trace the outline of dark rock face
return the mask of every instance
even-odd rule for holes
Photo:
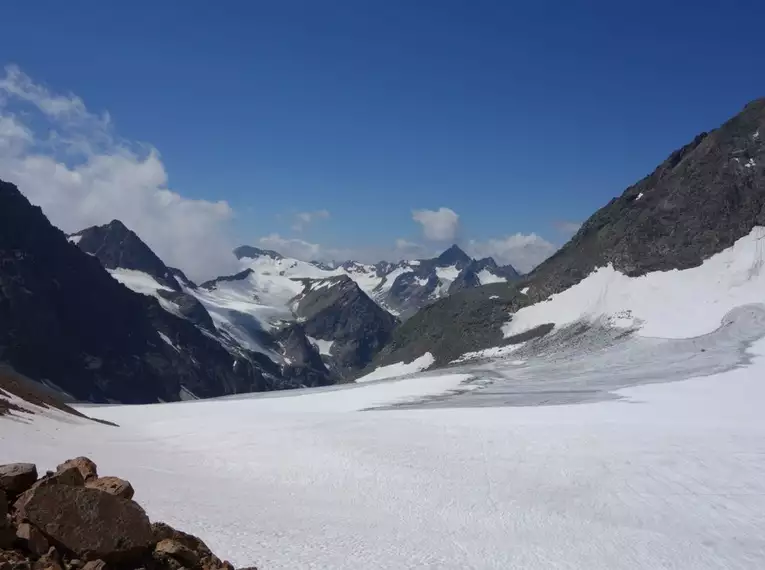
[[[291,382],[295,382],[301,386],[310,387],[330,385],[334,383],[334,377],[327,368],[318,352],[308,339],[301,323],[293,323],[280,331],[277,335],[277,339],[288,362],[285,368],[285,376],[289,377]]]
[[[259,257],[264,256],[270,257],[274,259],[281,259],[284,257],[277,252],[246,245],[237,247],[234,251],[234,255],[239,259],[247,258],[256,259]]]
[[[186,319],[202,329],[212,332],[216,331],[213,319],[205,307],[193,296],[187,293],[163,290],[156,291],[160,296],[174,304],[178,312]]]
[[[333,365],[341,376],[348,377],[368,364],[380,348],[387,342],[396,323],[395,317],[382,309],[363,292],[353,280],[346,276],[340,276],[325,280],[308,282],[305,290],[297,300],[295,313],[301,320],[302,327],[307,335],[314,338],[333,342],[331,352]]]
[[[182,387],[201,398],[265,389],[280,375],[279,367],[242,351],[235,357],[193,324],[162,309],[156,299],[132,292],[112,278],[95,258],[68,241],[61,231],[51,226],[39,208],[31,206],[13,184],[0,182],[0,361],[8,363],[20,373],[37,380],[47,379],[75,398],[83,401],[137,403],[179,400]]]
[[[180,292],[181,288],[173,273],[135,233],[117,219],[106,225],[89,227],[69,237],[76,239],[76,243],[79,248],[99,259],[104,267],[108,269],[114,269],[121,268],[139,271],[151,275],[160,283],[176,291]]]
[[[648,272],[695,267],[748,234],[756,226],[765,226],[765,98],[753,101],[740,113],[712,132],[699,135],[690,143],[674,152],[651,174],[627,189],[588,219],[572,239],[556,253],[515,284],[483,286],[480,293],[464,290],[425,308],[398,328],[391,342],[374,362],[379,365],[409,359],[431,351],[439,364],[445,364],[463,353],[510,342],[502,338],[500,329],[511,313],[524,306],[539,302],[576,284],[597,268],[611,263],[618,270],[630,276],[642,275]],[[450,332],[460,331],[461,339]],[[518,291],[526,287],[527,295]]]
[[[689,144],[674,152],[652,173],[595,213],[563,248],[533,271],[529,277],[533,285],[528,293],[533,302],[563,290],[580,281],[596,268],[612,263],[616,269],[630,276],[638,276],[648,272],[690,268],[701,264],[705,259],[731,246],[755,227],[765,225],[765,97],[752,102],[739,114],[711,133],[702,133]]]
[[[230,282],[239,281],[247,278],[253,271],[250,269],[246,269],[242,271],[233,275],[224,276],[218,277],[214,279],[203,282],[199,287],[206,289],[212,289],[218,284],[224,282]]]
[[[438,256],[435,260],[435,265],[443,267],[455,265],[460,269],[470,263],[473,260],[458,246],[454,244]]]

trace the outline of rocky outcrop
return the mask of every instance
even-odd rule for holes
[[[466,352],[517,341],[503,338],[501,327],[518,308],[539,302],[576,284],[597,268],[610,264],[625,275],[638,276],[648,272],[693,268],[748,234],[756,226],[765,226],[765,102],[764,98],[751,102],[740,113],[712,132],[702,133],[673,153],[649,175],[625,191],[591,216],[559,251],[513,285],[490,285],[474,291],[464,290],[425,308],[397,329],[391,342],[377,358],[375,364],[398,363],[431,351],[438,364],[445,364]]]
[[[4,570],[130,570],[137,568],[152,570],[234,570],[232,565],[216,557],[202,540],[161,523],[151,523],[144,510],[127,496],[112,493],[113,487],[102,488],[95,483],[107,478],[97,478],[95,464],[86,458],[77,458],[64,464],[44,479],[37,481],[26,478],[23,486],[18,480],[0,479],[0,567]],[[11,484],[14,498],[21,489],[21,494],[10,507],[5,497],[9,490],[5,483]],[[80,477],[65,485],[62,474],[74,471]],[[14,466],[0,466],[0,472],[15,473],[21,468]],[[125,484],[120,488],[132,488],[128,481],[112,478]],[[81,467],[88,473],[89,481],[85,483]],[[30,474],[30,468],[26,467],[22,471]]]
[[[306,335],[314,339],[331,343],[329,351],[331,365],[341,377],[349,377],[367,365],[383,345],[387,342],[396,323],[396,318],[381,308],[361,290],[357,284],[347,276],[339,276],[330,279],[306,282],[306,290],[295,300],[294,310]]]
[[[127,481],[117,477],[111,476],[93,478],[84,483],[86,487],[100,490],[124,499],[132,499],[134,495],[134,490],[131,484]]]
[[[76,243],[79,248],[97,258],[106,269],[115,269],[119,268],[137,271],[150,275],[161,284],[179,292],[181,288],[173,273],[151,249],[131,230],[118,220],[114,220],[108,224],[88,228],[69,236],[70,241]]]

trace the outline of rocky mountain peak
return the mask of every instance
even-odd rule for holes
[[[465,253],[458,245],[454,244],[436,258],[436,265],[442,267],[454,265],[461,267],[468,264],[472,261],[472,258]]]
[[[109,224],[87,228],[69,236],[70,240],[74,241],[80,249],[98,258],[106,269],[126,269],[140,271],[152,276],[160,283],[176,291],[180,291],[181,287],[173,273],[136,233],[129,229],[119,220],[113,220]]]

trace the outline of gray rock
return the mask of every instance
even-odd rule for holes
[[[32,486],[37,479],[37,470],[35,465],[30,463],[18,463],[14,464],[0,465],[0,489],[4,490],[7,495],[14,496],[24,492]]]

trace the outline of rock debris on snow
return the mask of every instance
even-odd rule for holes
[[[151,523],[143,508],[132,500],[133,490],[130,482],[114,477],[98,477],[96,465],[88,458],[78,457],[62,464],[53,472],[38,480],[36,468],[33,464],[20,463],[0,466],[0,568],[5,570],[132,570],[139,567],[148,570],[235,570],[231,564],[216,557],[201,539],[174,529],[163,523]]]

